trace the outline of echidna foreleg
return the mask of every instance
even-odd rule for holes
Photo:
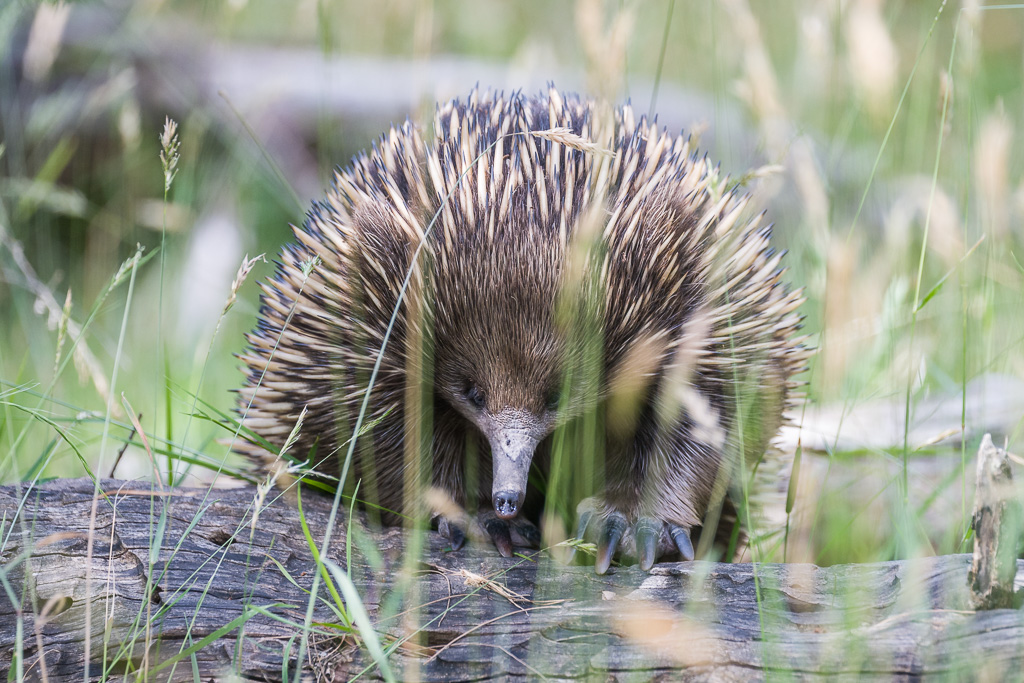
[[[617,553],[636,557],[642,570],[650,570],[657,558],[678,553],[685,562],[694,559],[694,551],[688,527],[647,516],[640,516],[632,524],[621,511],[607,505],[602,498],[592,497],[582,501],[577,508],[578,524],[576,536],[577,540],[594,540],[597,544],[597,555],[594,568],[598,574],[605,574]]]

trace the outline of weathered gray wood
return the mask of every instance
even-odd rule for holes
[[[1016,610],[970,611],[967,587],[968,555],[824,568],[809,565],[682,563],[660,564],[649,574],[628,566],[599,577],[586,567],[566,567],[549,560],[502,559],[489,547],[446,553],[435,534],[428,535],[413,594],[397,589],[408,538],[400,528],[373,533],[360,526],[353,536],[351,575],[386,646],[418,629],[422,631],[389,658],[399,678],[466,681],[515,676],[566,680],[587,677],[615,680],[750,680],[781,670],[808,679],[846,675],[887,680],[931,674],[998,680],[1024,667],[1024,617]],[[205,681],[233,671],[247,680],[281,680],[283,658],[291,674],[295,672],[299,628],[271,617],[302,623],[314,567],[292,499],[272,500],[262,509],[250,542],[252,487],[229,490],[182,489],[151,497],[147,483],[104,480],[95,530],[90,584],[86,580],[86,553],[93,485],[89,480],[61,480],[33,488],[0,487],[1,555],[7,596],[0,605],[0,670],[11,666],[19,625],[26,677],[40,679],[39,643],[43,644],[48,679],[82,678],[85,603],[91,600],[92,680],[107,672],[151,668],[242,615],[249,605],[267,609],[195,653],[195,665]],[[371,661],[354,638],[320,626],[303,668],[319,676],[353,677]],[[326,525],[331,500],[306,491],[302,505],[313,536],[320,537]],[[193,680],[192,661],[187,659],[150,677]],[[330,556],[344,566],[346,524],[341,523]],[[322,589],[316,622],[334,621]],[[478,581],[489,575],[513,594],[501,595]],[[158,552],[151,550],[166,509],[166,523]]]
[[[1017,550],[1020,543],[1021,521],[1021,508],[1017,500],[1007,453],[994,445],[990,435],[986,433],[979,448],[976,479],[977,483],[973,519],[975,538],[969,581],[972,605],[978,609],[992,609],[1016,606],[1017,601],[1014,586],[1017,569]]]

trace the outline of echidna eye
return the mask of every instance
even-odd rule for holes
[[[561,398],[561,392],[560,388],[554,388],[547,393],[545,400],[546,408],[550,411],[554,411],[558,409]]]
[[[486,400],[484,393],[475,385],[471,384],[468,388],[465,393],[467,400],[478,408],[482,408],[485,406]]]

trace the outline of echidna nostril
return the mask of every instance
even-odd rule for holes
[[[514,518],[518,513],[522,496],[520,493],[508,490],[496,492],[492,497],[492,501],[495,512],[499,518],[506,519]]]

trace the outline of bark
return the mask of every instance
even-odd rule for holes
[[[520,678],[638,680],[749,680],[781,673],[811,680],[844,674],[888,680],[929,674],[995,680],[1018,674],[1024,664],[1024,620],[1017,610],[971,611],[967,580],[970,554],[862,565],[662,563],[648,573],[621,566],[600,577],[590,567],[561,565],[545,556],[503,559],[489,546],[447,552],[436,534],[419,535],[399,529],[372,530],[359,520],[350,530],[343,511],[328,557],[347,569],[385,649],[391,670],[399,680],[454,681]],[[315,567],[293,496],[269,496],[252,525],[254,489],[150,491],[148,483],[103,480],[94,528],[89,529],[94,485],[90,480],[56,480],[38,486],[0,487],[0,557],[5,598],[0,606],[0,670],[13,666],[31,680],[46,677],[50,680],[111,678],[145,669],[151,680],[219,679],[233,673],[243,679],[276,681],[294,676],[297,666],[311,679],[350,678],[368,668],[363,679],[382,677],[356,633],[334,627],[333,599],[321,583],[309,651],[298,661],[300,635]],[[306,490],[301,501],[312,538],[323,538],[332,500]],[[84,677],[86,632],[91,637],[88,677]],[[196,648],[172,665],[176,653]]]

